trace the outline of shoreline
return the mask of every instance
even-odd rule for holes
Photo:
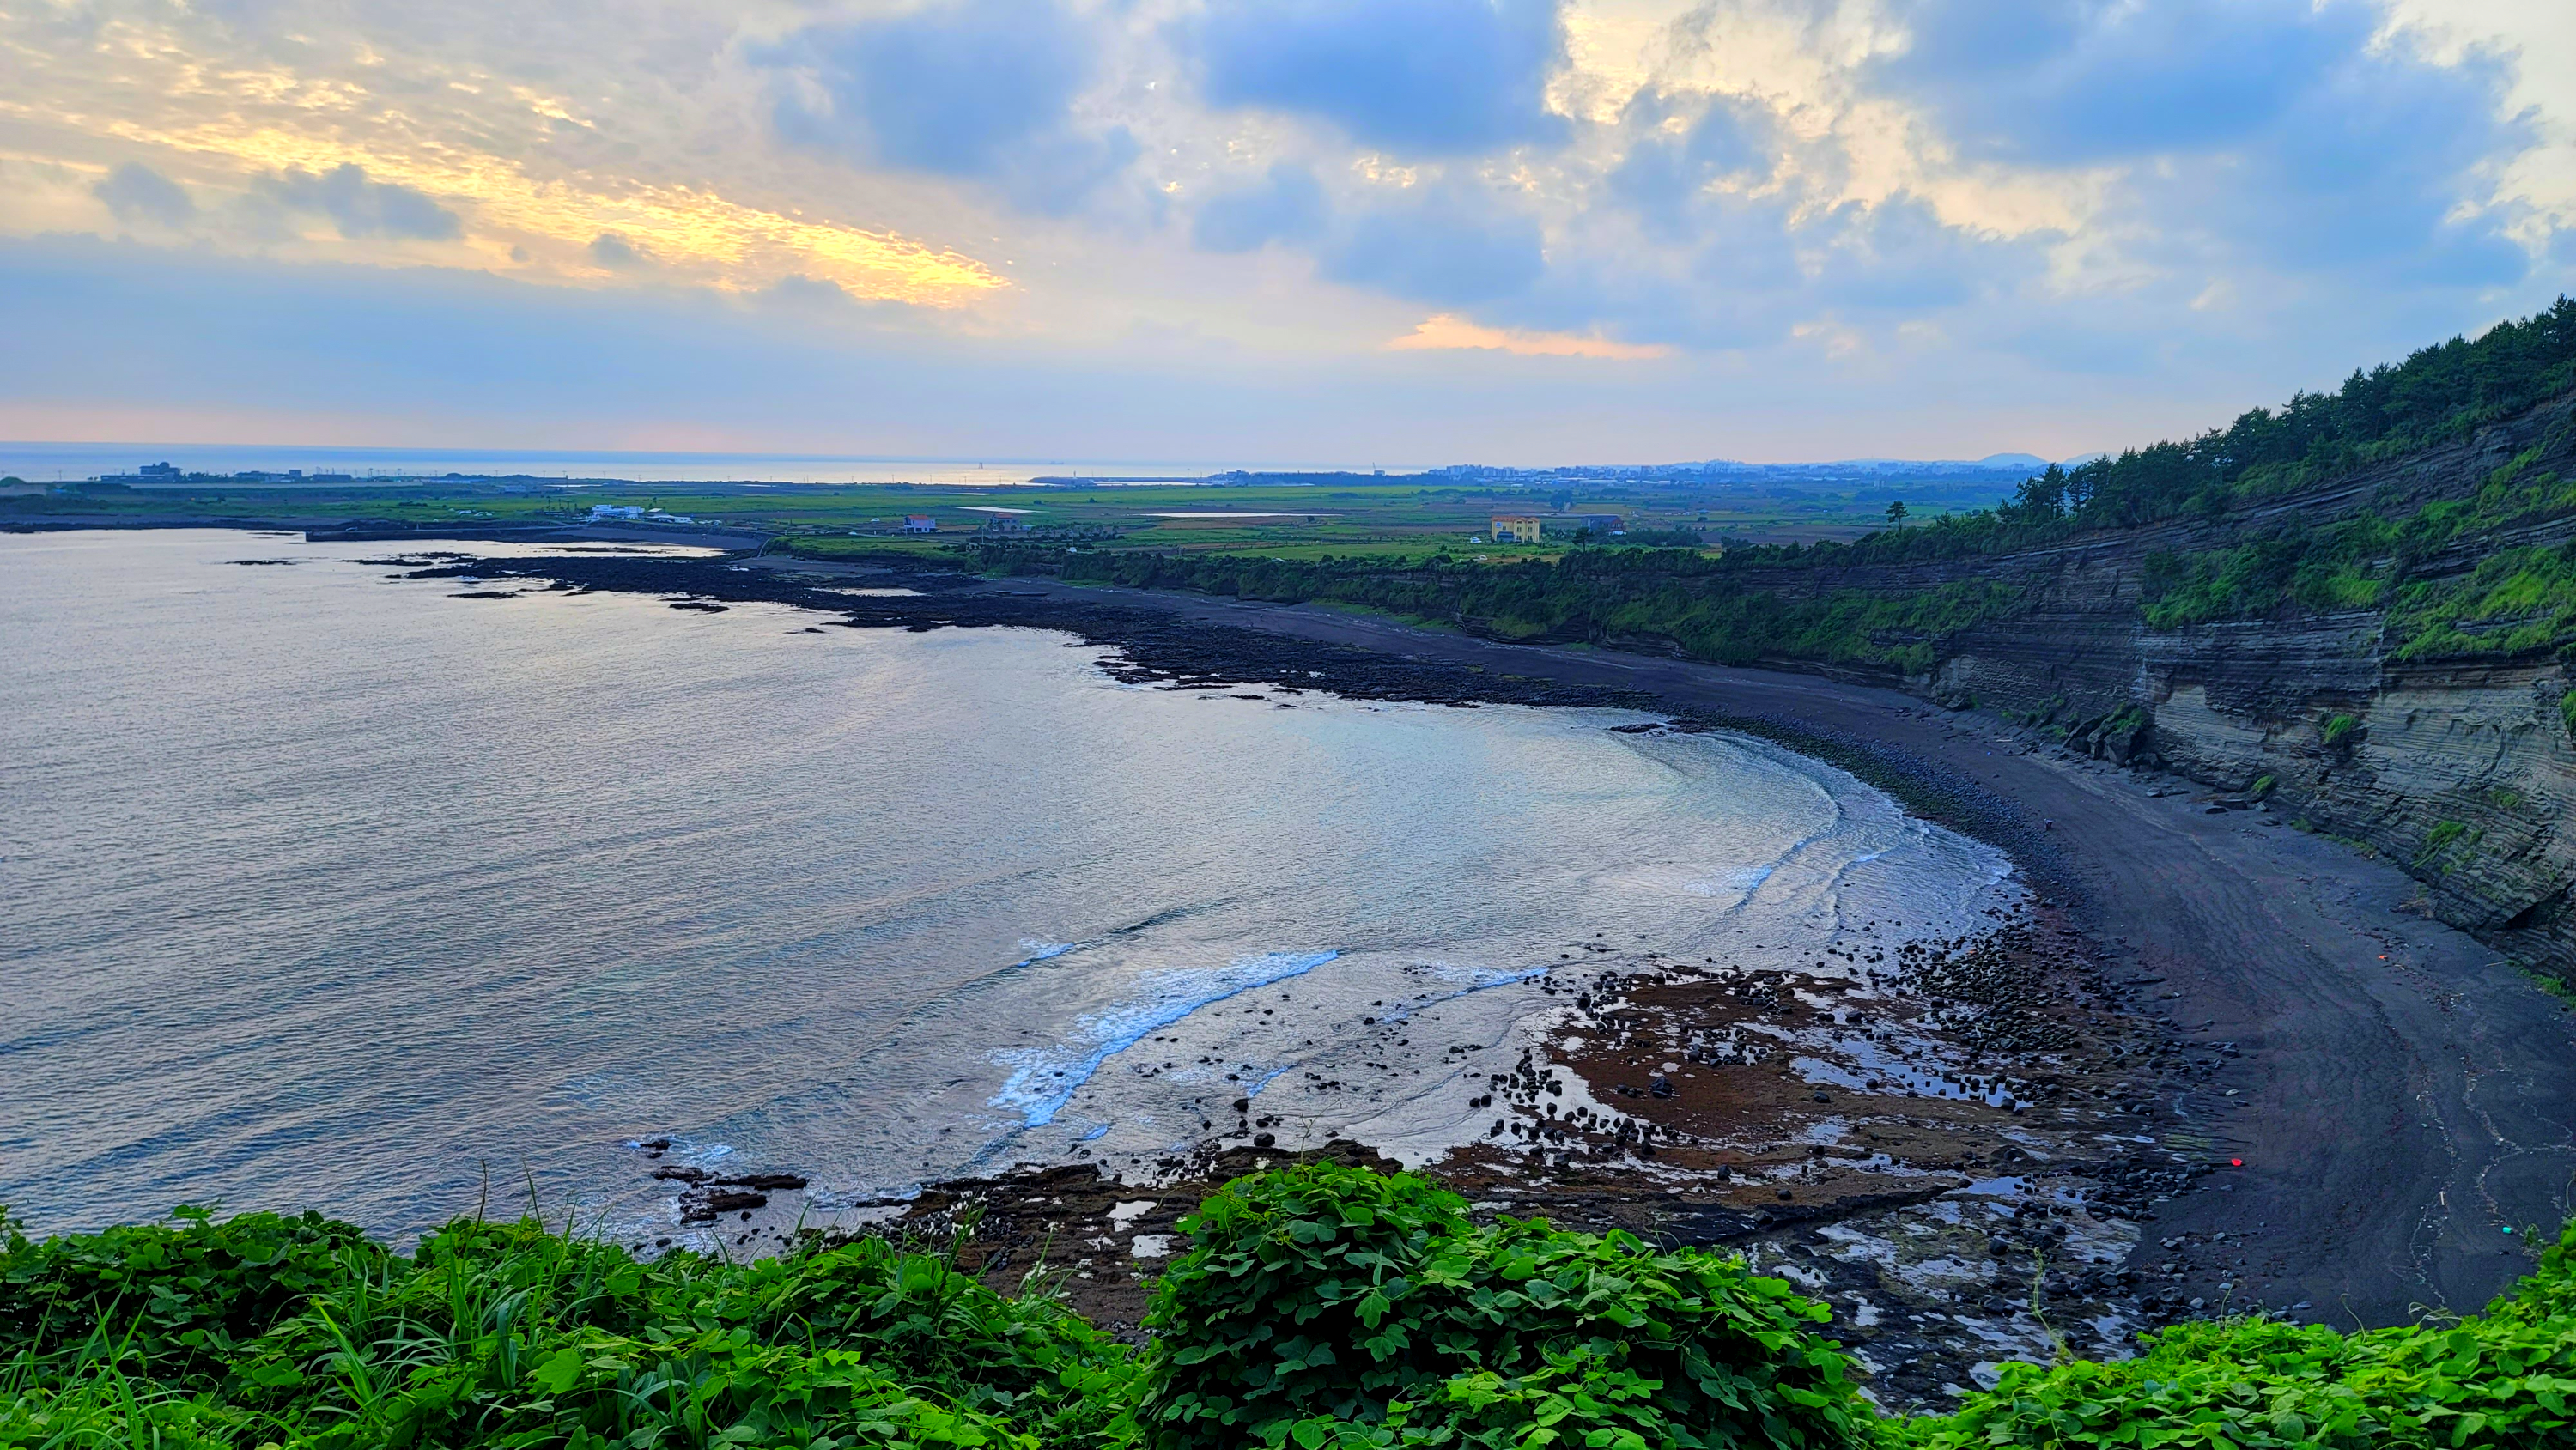
[[[1065,631],[1120,648],[1140,678],[1297,682],[1373,698],[1605,705],[1711,717],[1828,759],[1849,750],[1863,777],[1934,820],[2006,850],[2112,977],[2158,988],[2143,1008],[2199,1052],[2205,1075],[2159,1091],[2159,1113],[2197,1138],[2206,1161],[2241,1158],[2244,1168],[2162,1207],[2135,1266],[2159,1270],[2196,1298],[2312,1305],[2308,1315],[2345,1324],[2404,1322],[2414,1307],[2468,1313],[2514,1279],[2527,1262],[2524,1230],[2563,1220],[2576,1172],[2576,1017],[2462,932],[2392,909],[2416,893],[2402,871],[2221,804],[2199,787],[2042,748],[1990,719],[1948,712],[1895,691],[1822,678],[1556,647],[1507,645],[1316,607],[959,575],[905,575],[925,600],[852,599],[817,586],[880,568],[773,559],[685,576],[638,564],[628,587],[805,605],[877,624],[1009,624]],[[580,563],[590,587],[609,587],[620,566]]]
[[[2148,1323],[2261,1303],[2342,1327],[2474,1309],[2529,1267],[2518,1231],[2563,1219],[2576,1166],[2576,1021],[2461,933],[2389,909],[2413,892],[2402,874],[2175,785],[2042,748],[1995,723],[1868,685],[1587,650],[1507,645],[1321,608],[903,571],[914,597],[848,595],[852,575],[893,583],[886,567],[621,556],[480,559],[455,553],[365,560],[433,578],[476,575],[473,598],[511,598],[512,581],[663,596],[677,609],[779,603],[860,628],[1025,627],[1067,632],[1118,652],[1103,664],[1117,679],[1169,688],[1270,683],[1365,699],[1622,707],[1668,717],[1671,729],[1737,729],[1853,774],[1918,816],[1996,846],[2016,862],[2034,899],[2028,916],[1923,964],[1926,1002],[1985,1001],[1989,1022],[2057,1022],[2071,1043],[1999,1044],[1996,1059],[2048,1060],[2060,1092],[1991,1119],[1891,1096],[1864,1114],[1838,1093],[1775,1090],[1728,1062],[1725,1091],[1679,1081],[1650,1097],[1631,1057],[1534,1061],[1581,1084],[1585,1132],[1544,1174],[1504,1155],[1436,1166],[1489,1212],[1545,1212],[1567,1224],[1734,1246],[1828,1301],[1876,1312],[1889,1367],[1933,1363],[1939,1373],[1887,1381],[1915,1404],[1956,1385],[1977,1345],[2045,1354],[2040,1314],[2075,1314],[2106,1342]],[[919,1199],[862,1211],[893,1233],[941,1233],[971,1204],[983,1215],[977,1268],[1007,1288],[1042,1243],[1086,1246],[1075,1298],[1110,1323],[1180,1212],[1257,1148],[1211,1142],[1202,1158],[1152,1187],[1099,1179],[1087,1165],[926,1187]],[[1843,969],[1717,974],[1630,959],[1578,1009],[1594,1046],[1684,1027],[1811,1033]],[[1729,1154],[1762,1113],[1767,1144],[1800,1144],[1795,1115],[1841,1117],[1882,1139],[1884,1165]],[[2119,1188],[2114,1213],[2058,1212],[2049,1195],[2088,1173]],[[780,1236],[804,1195],[791,1189],[725,1231]],[[2163,1153],[2068,1147],[2112,1120]],[[2038,1293],[2045,1263],[2081,1263],[2073,1296]],[[1908,1299],[1921,1262],[1982,1261]],[[2133,1223],[2125,1239],[2103,1238],[2088,1221]],[[1702,1182],[1675,1173],[1697,1151]]]

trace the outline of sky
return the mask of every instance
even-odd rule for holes
[[[822,4],[603,0],[11,0],[0,29],[0,439],[1281,460],[1375,466],[2079,454],[2193,432],[2576,289],[2576,14],[2557,0],[951,0]]]

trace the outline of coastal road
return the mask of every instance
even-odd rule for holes
[[[2188,1042],[2239,1049],[2212,1080],[2162,1091],[2166,1138],[2219,1166],[2147,1225],[2134,1267],[2174,1264],[2184,1293],[2242,1308],[2304,1306],[2296,1317],[2348,1327],[2404,1322],[2429,1311],[2472,1312],[2529,1269],[2535,1228],[2553,1238],[2576,1193],[2576,1014],[2464,933],[2391,908],[2419,893],[2404,872],[2246,810],[2208,814],[2207,793],[2034,747],[1989,717],[1945,714],[1904,693],[1814,677],[1592,650],[1495,643],[1318,607],[1012,579],[997,589],[1168,611],[1198,619],[1533,678],[1651,692],[1679,708],[1784,720],[1857,743],[1928,778],[1973,785],[1991,814],[1980,826],[2050,886],[2118,975],[2162,977],[2145,1000]]]

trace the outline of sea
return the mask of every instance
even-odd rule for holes
[[[412,579],[362,546],[220,530],[0,534],[0,1205],[42,1232],[154,1218],[179,1205],[321,1209],[398,1240],[485,1205],[521,1204],[637,1235],[675,1221],[674,1193],[632,1145],[668,1138],[668,1163],[810,1176],[815,1212],[898,1197],[926,1181],[1029,1163],[1090,1162],[1131,1177],[1227,1127],[1246,1098],[1288,1148],[1347,1136],[1419,1163],[1484,1130],[1473,1099],[1568,988],[1609,963],[1794,962],[1855,934],[1945,936],[1974,930],[2021,890],[1999,851],[1916,819],[1846,773],[1743,736],[1639,729],[1657,718],[1623,711],[1373,703],[1278,687],[1183,689],[1122,683],[1102,668],[1111,651],[1042,629],[834,629],[780,605],[677,611],[658,598]]]
[[[185,472],[226,476],[246,472],[344,475],[354,480],[439,479],[447,476],[648,482],[910,483],[942,487],[1009,487],[1044,479],[1071,479],[1090,485],[1196,482],[1223,472],[1414,472],[1385,465],[1239,458],[1142,460],[1014,457],[976,458],[806,453],[741,453],[597,450],[520,450],[290,445],[0,442],[0,474],[43,484],[132,474],[146,465],[167,463]]]

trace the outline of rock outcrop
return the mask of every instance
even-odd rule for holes
[[[2116,762],[2158,765],[2221,791],[2263,796],[2295,820],[2399,861],[2423,884],[2417,908],[2560,978],[2576,981],[2576,845],[2560,827],[2576,819],[2576,723],[2568,707],[2576,666],[2562,650],[2399,660],[2383,612],[2302,613],[2157,631],[2144,622],[2148,558],[2224,548],[2274,523],[2329,524],[2365,507],[2396,518],[2437,499],[2468,496],[2497,467],[2537,449],[2525,467],[2576,478],[2576,397],[2564,397],[2473,434],[2229,516],[2102,533],[2015,554],[1942,565],[1781,571],[1750,582],[1795,597],[1853,588],[1894,593],[1965,580],[2000,580],[2023,592],[2015,615],[1934,640],[1937,666],[1903,683],[1946,706],[1995,709],[2081,752]],[[2576,518],[2461,539],[2407,569],[2417,581],[2468,571],[2495,548],[2576,540]]]

